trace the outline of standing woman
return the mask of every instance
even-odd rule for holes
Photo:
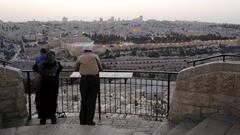
[[[48,51],[45,58],[42,62],[40,62],[38,66],[39,70],[39,72],[41,75],[41,84],[40,91],[39,89],[36,93],[36,106],[40,120],[40,124],[46,124],[46,119],[51,119],[51,123],[54,124],[56,123],[56,116],[55,116],[57,104],[57,100],[59,83],[59,76],[60,72],[62,69],[60,62],[56,61],[55,57],[55,53],[51,51]]]

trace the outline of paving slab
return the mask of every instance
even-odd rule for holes
[[[96,130],[96,127],[94,126],[85,126],[74,124],[62,124],[58,126],[54,133],[54,135],[89,135]]]
[[[132,129],[116,129],[116,133],[115,131],[114,135],[132,135],[135,131]]]
[[[61,135],[68,134],[73,135],[81,133],[81,135],[114,135],[114,134],[119,135],[131,135],[135,133],[138,134],[147,134],[149,135],[153,133],[159,126],[162,122],[158,121],[153,121],[137,119],[134,117],[129,118],[131,119],[121,118],[112,118],[102,117],[101,121],[97,118],[94,119],[95,123],[96,121],[96,126],[88,126],[91,127],[80,125],[79,123],[79,119],[78,115],[72,115],[65,118],[58,118],[57,120],[57,124],[51,124],[51,120],[47,120],[47,124],[45,125],[40,125],[39,123],[39,119],[36,117],[32,119],[29,121],[27,126],[23,127],[16,128],[15,131],[12,129],[8,129],[4,130],[0,129],[0,135],[9,135],[15,135],[15,133],[18,135],[50,135]]]
[[[37,126],[28,126],[18,127],[16,131],[15,135],[52,135],[54,132],[57,126],[58,125],[39,125]]]
[[[145,127],[143,128],[138,128],[137,127],[136,132],[141,132],[142,133],[151,135],[156,129],[154,128]]]
[[[73,116],[69,117],[65,120],[64,124],[80,124],[79,118],[77,117],[71,117]]]
[[[30,119],[26,125],[29,126],[35,126],[40,125],[40,120],[37,118],[34,118]],[[69,119],[68,118],[57,118],[57,124],[63,124],[67,122],[65,121]],[[46,119],[46,124],[51,124],[51,120],[49,118],[47,121]]]
[[[113,119],[104,118],[100,119],[102,120],[96,121],[98,125],[112,125],[113,121]]]
[[[135,133],[131,135],[147,135],[147,134],[140,132],[135,132]]]
[[[16,128],[8,128],[4,129],[0,129],[0,135],[14,135],[16,131]]]
[[[99,126],[95,129],[97,130],[94,130],[94,132],[88,135],[114,135],[114,134],[116,131],[116,129],[110,126]]]

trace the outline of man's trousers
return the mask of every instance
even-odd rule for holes
[[[80,124],[88,124],[92,122],[93,122],[95,112],[95,108],[96,104],[97,93],[99,89],[100,82],[99,77],[98,75],[82,75],[81,77],[80,84],[81,102],[81,108],[79,117],[80,119]]]

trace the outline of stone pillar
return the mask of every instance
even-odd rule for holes
[[[0,67],[0,115],[0,126],[1,128],[17,126],[24,125],[27,119],[27,115],[26,100],[24,90],[22,73],[20,69],[13,68],[8,66],[4,67],[1,64]]]

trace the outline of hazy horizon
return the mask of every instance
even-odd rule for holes
[[[69,21],[74,20],[91,21],[95,20],[99,20],[99,18],[103,18],[103,20],[106,20],[113,16],[117,19],[120,18],[126,20],[134,19],[142,15],[145,20],[151,19],[162,20],[167,20],[172,21],[176,20],[191,21],[206,22],[223,23],[240,24],[240,7],[239,9],[240,1],[238,0],[171,0],[86,0],[88,1],[80,0],[0,0],[1,3],[0,8],[0,20],[6,22],[10,21],[15,22],[22,22],[35,20],[40,21],[61,21],[64,16],[68,18]]]

